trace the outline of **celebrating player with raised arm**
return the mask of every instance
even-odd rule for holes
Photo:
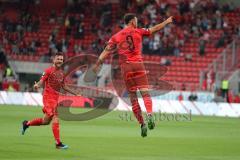
[[[138,19],[135,14],[129,13],[124,16],[125,28],[120,31],[111,37],[106,47],[99,57],[97,62],[93,68],[93,71],[96,73],[107,56],[111,54],[116,52],[119,56],[119,62],[124,81],[129,94],[130,100],[132,105],[132,109],[135,116],[141,126],[141,136],[146,138],[147,134],[147,128],[143,118],[141,109],[138,102],[137,94],[137,90],[139,90],[143,98],[147,113],[148,114],[147,119],[149,129],[154,129],[155,125],[154,119],[152,115],[152,100],[149,93],[149,86],[141,52],[142,52],[142,36],[149,36],[160,30],[168,24],[173,22],[172,17],[170,17],[165,21],[150,28],[146,29],[141,28],[137,28]]]
[[[63,144],[60,140],[59,125],[59,121],[57,112],[57,108],[59,93],[61,88],[70,93],[74,95],[79,95],[79,94],[72,90],[64,84],[64,74],[62,69],[62,65],[64,60],[64,57],[62,53],[57,53],[54,57],[53,62],[53,66],[50,67],[46,69],[41,78],[40,81],[34,84],[34,89],[37,90],[41,87],[43,87],[43,83],[45,85],[43,95],[43,113],[45,114],[43,118],[38,118],[28,121],[26,121],[26,120],[22,122],[22,134],[24,134],[26,130],[29,126],[33,126],[48,125],[52,120],[52,130],[56,143],[56,148],[59,149],[67,149],[68,147],[69,146]]]

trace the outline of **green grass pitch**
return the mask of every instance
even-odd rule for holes
[[[150,131],[147,138],[140,137],[140,131],[139,127],[135,121],[124,121],[119,118],[120,112],[112,112],[99,118],[90,121],[82,122],[77,122],[61,121],[61,136],[64,143],[68,144],[70,148],[67,150],[56,150],[55,148],[51,130],[51,126],[47,126],[33,127],[29,128],[23,137],[20,133],[20,128],[22,120],[42,116],[41,107],[36,107],[4,106],[0,106],[0,160],[240,160],[240,118],[234,118],[200,117],[194,115],[191,121],[180,122],[172,121],[167,121],[157,122],[156,130]]]

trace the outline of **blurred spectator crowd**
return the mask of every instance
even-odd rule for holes
[[[199,42],[199,54],[204,56],[206,43],[215,43],[215,47],[218,48],[223,46],[231,41],[233,33],[240,35],[240,27],[230,25],[228,19],[222,14],[234,11],[234,4],[230,2],[222,6],[219,5],[216,0],[180,0],[176,5],[170,5],[166,0],[150,0],[146,1],[120,0],[120,10],[115,14],[115,9],[110,3],[104,2],[99,4],[95,4],[91,1],[84,0],[79,2],[75,1],[65,9],[59,12],[52,10],[47,18],[50,25],[58,24],[60,27],[53,27],[49,35],[47,44],[43,44],[44,42],[38,37],[29,41],[24,38],[28,32],[38,33],[42,22],[46,17],[39,16],[38,11],[31,10],[32,6],[37,7],[38,1],[28,1],[24,0],[19,4],[20,8],[17,13],[17,19],[14,21],[6,17],[2,17],[0,28],[1,34],[0,49],[4,49],[4,46],[10,45],[11,53],[20,54],[37,54],[37,48],[43,45],[47,45],[48,49],[47,51],[49,56],[58,51],[66,52],[72,52],[76,54],[89,50],[100,53],[111,35],[115,33],[124,27],[122,16],[127,12],[134,12],[138,15],[140,27],[150,27],[164,20],[173,14],[175,23],[168,26],[158,33],[151,37],[145,37],[143,41],[143,52],[148,54],[165,55],[171,55],[180,56],[181,52],[181,47],[188,41],[190,37],[195,37]],[[209,30],[216,29],[222,30],[220,38],[217,42],[212,41]],[[83,39],[90,35],[91,38],[89,43],[76,43],[71,39]],[[60,28],[64,28],[64,36],[60,32]],[[1,7],[0,13],[5,12],[4,7]],[[87,17],[92,22],[85,23]]]

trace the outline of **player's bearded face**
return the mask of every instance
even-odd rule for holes
[[[53,63],[54,63],[55,67],[61,68],[60,67],[62,66],[63,62],[63,56],[55,56]]]

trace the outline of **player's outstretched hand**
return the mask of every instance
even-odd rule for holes
[[[39,87],[40,88],[38,83],[36,81],[33,83],[35,83],[33,87],[34,89],[34,90],[38,91]]]
[[[173,21],[173,16],[170,16],[167,20],[166,19],[167,23],[172,23]]]

